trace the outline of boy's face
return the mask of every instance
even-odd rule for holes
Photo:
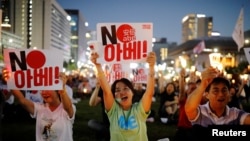
[[[210,106],[214,108],[224,108],[226,106],[230,99],[230,95],[228,87],[223,83],[220,83],[216,84],[212,84],[209,91],[208,92],[207,97],[210,103]]]

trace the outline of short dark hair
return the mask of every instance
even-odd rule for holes
[[[210,89],[212,84],[217,84],[221,83],[225,84],[228,89],[229,89],[231,84],[230,84],[229,80],[224,77],[217,77],[212,80],[212,81],[207,87],[205,91],[206,92],[208,92]]]

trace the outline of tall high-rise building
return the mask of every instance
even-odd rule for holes
[[[24,48],[50,49],[54,49],[58,51],[63,52],[64,56],[64,60],[67,61],[71,58],[70,50],[71,46],[70,38],[71,36],[71,32],[70,19],[68,15],[64,9],[58,4],[56,0],[6,0],[2,1],[2,5],[5,5],[5,8],[3,10],[3,22],[7,21],[10,26],[8,31],[22,38]]]
[[[71,18],[70,22],[71,28],[71,56],[74,60],[82,63],[87,61],[86,53],[87,49],[87,39],[86,35],[88,31],[87,26],[88,26],[86,21],[85,21],[83,16],[80,12],[79,10],[71,9],[65,9],[65,10]]]
[[[212,33],[213,27],[213,18],[211,17],[207,17],[203,14],[187,14],[182,20],[182,42],[186,42],[186,41],[198,38],[205,37],[210,37]]]

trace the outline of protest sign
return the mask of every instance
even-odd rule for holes
[[[152,39],[153,27],[152,23],[97,23],[97,42],[89,42],[89,45],[92,51],[99,53],[98,63],[99,61],[103,66],[104,71],[109,83],[112,84],[116,80],[122,78],[126,78],[132,80],[134,83],[135,81],[146,82],[145,78],[143,78],[141,73],[137,70],[130,68],[130,63],[145,63],[146,61],[147,54],[152,51]]]
[[[130,80],[134,83],[146,83],[147,81],[147,76],[148,72],[147,68],[143,66],[139,66],[135,68],[130,68],[130,63],[124,63],[126,64],[119,63],[115,63],[117,64],[104,64],[103,67],[104,73],[110,85],[111,84],[115,81],[115,80],[123,78],[126,78]]]
[[[104,64],[103,67],[104,73],[106,77],[108,82],[110,83],[108,84],[112,84],[115,80],[119,79],[124,78],[130,79],[129,72],[129,64],[124,64],[117,63],[113,64]]]
[[[222,58],[221,54],[219,53],[211,53],[209,54],[210,66],[211,66],[220,70],[220,72],[223,68],[223,66],[221,62]]]
[[[98,23],[97,26],[97,41],[101,44],[98,48],[99,60],[100,63],[108,63],[108,64],[112,63],[139,62],[143,62],[144,64],[147,54],[152,51],[152,31],[153,27],[152,23]]]
[[[8,89],[31,90],[57,90],[62,89],[62,82],[61,82],[59,77],[59,73],[62,72],[63,66],[63,54],[57,51],[53,50],[40,50],[28,49],[24,50],[18,49],[5,49],[4,52],[4,60],[5,66],[11,74],[10,75],[10,79],[7,81]],[[56,55],[56,60],[55,58]]]
[[[147,82],[147,78],[148,70],[147,71],[146,67],[139,67],[131,69],[132,73],[131,72],[132,76],[131,74],[132,78],[131,79],[133,83],[145,83]]]
[[[249,64],[250,64],[250,47],[245,47],[244,49],[243,47],[245,55]]]

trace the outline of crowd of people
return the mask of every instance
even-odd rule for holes
[[[96,106],[101,105],[102,109],[102,122],[94,118],[88,121],[89,128],[96,131],[96,140],[105,141],[113,141],[122,140],[135,141],[148,141],[147,130],[147,122],[154,122],[157,120],[163,124],[176,124],[176,132],[173,141],[194,140],[194,127],[207,127],[215,125],[250,125],[250,114],[244,110],[243,104],[250,104],[250,78],[242,80],[242,82],[236,84],[231,83],[218,69],[211,67],[206,68],[201,74],[201,76],[196,78],[190,78],[188,82],[186,77],[191,77],[183,67],[178,74],[179,79],[175,81],[167,81],[161,78],[155,78],[155,73],[154,66],[156,62],[156,56],[154,52],[150,52],[147,57],[146,61],[149,66],[147,83],[134,83],[127,78],[123,78],[116,80],[109,86],[101,65],[96,59],[100,56],[96,53],[92,53],[90,59],[95,66],[97,71],[97,77],[87,78],[80,76],[66,75],[61,72],[60,77],[63,83],[62,90],[37,90],[30,91],[8,90],[6,86],[6,81],[10,78],[6,69],[2,69],[1,94],[1,118],[11,119],[12,111],[17,110],[13,106],[15,99],[29,115],[29,116],[36,119],[36,141],[40,141],[52,139],[60,141],[69,141],[73,140],[73,127],[75,118],[76,108],[75,104],[82,99],[89,99],[89,106]],[[152,109],[152,102],[159,102],[159,109]]]

